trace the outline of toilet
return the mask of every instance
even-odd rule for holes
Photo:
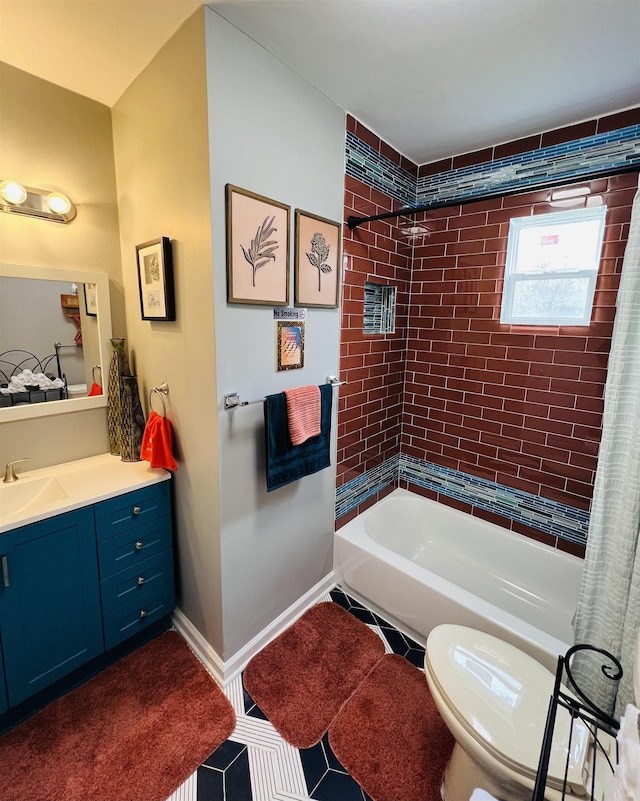
[[[425,674],[434,702],[455,740],[454,750],[447,766],[442,786],[442,798],[446,801],[469,801],[475,788],[482,788],[500,801],[531,801],[549,705],[556,677],[534,659],[510,644],[483,632],[456,624],[442,624],[433,629],[428,638],[425,655]],[[584,725],[578,721],[574,724],[568,780],[571,790],[564,795],[565,800],[590,798],[590,737]],[[567,711],[559,705],[545,796],[550,801],[561,801],[570,721]],[[601,770],[599,759],[594,799],[601,799],[611,777],[610,770]],[[615,764],[615,740],[604,735],[611,753]]]

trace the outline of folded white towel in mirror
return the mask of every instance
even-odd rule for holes
[[[37,386],[41,389],[64,388],[64,381],[59,378],[51,379],[41,372],[35,373],[28,369],[26,369],[21,372],[11,377],[7,387],[0,387],[1,394],[8,394],[20,392],[24,392],[27,386]]]
[[[612,790],[612,801],[637,801],[640,797],[640,711],[633,704],[628,704],[623,715],[620,720],[620,728],[617,735],[618,753],[618,763],[615,769]]]

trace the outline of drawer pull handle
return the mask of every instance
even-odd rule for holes
[[[140,610],[139,616],[140,620],[144,619],[147,615],[147,612],[144,610]]]
[[[137,585],[140,586],[144,585],[145,581],[145,579],[143,576],[139,576],[137,580]]]
[[[136,541],[135,546],[135,550],[137,551],[141,551],[143,548],[143,543],[140,541]]]
[[[141,512],[141,507],[137,506],[134,506],[132,512],[134,516],[138,516]]]
[[[8,564],[8,558],[6,555],[2,557],[2,563],[3,583],[5,588],[8,588],[10,586]]]

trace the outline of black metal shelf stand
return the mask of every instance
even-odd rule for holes
[[[574,654],[580,651],[594,652],[603,656],[608,661],[601,665],[601,671],[608,679],[618,682],[622,676],[622,668],[618,660],[605,650],[586,644],[578,644],[569,649],[563,657],[559,655],[553,694],[550,700],[545,729],[532,801],[544,801],[554,732],[558,707],[566,709],[569,714],[571,722],[564,775],[563,788],[560,792],[563,800],[571,791],[568,778],[571,748],[575,722],[580,720],[591,733],[593,750],[588,792],[586,796],[581,796],[586,801],[599,801],[596,792],[597,771],[602,770],[614,772],[617,762],[617,744],[615,756],[609,753],[603,741],[605,736],[615,738],[619,728],[619,723],[590,700],[578,685],[572,674],[570,661]],[[568,692],[562,684],[565,673],[567,677]]]

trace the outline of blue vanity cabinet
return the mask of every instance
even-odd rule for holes
[[[3,663],[2,654],[1,643],[0,646],[0,715],[7,710],[8,706],[6,690],[6,685],[4,673],[4,667]]]
[[[110,649],[172,612],[175,606],[172,529],[169,481],[164,481],[96,504],[95,511],[105,646]]]
[[[8,531],[0,536],[0,555],[3,559],[2,579],[0,583],[0,632],[9,706],[14,706],[103,652],[104,648],[93,507],[89,506]]]

